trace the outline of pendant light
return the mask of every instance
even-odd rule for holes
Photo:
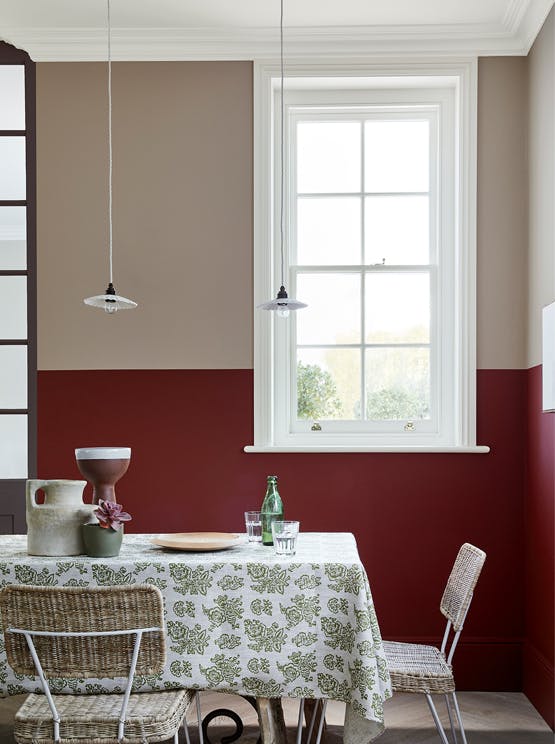
[[[260,309],[275,311],[279,317],[288,318],[290,311],[308,307],[305,303],[299,301],[289,297],[284,285],[284,173],[285,169],[284,146],[284,66],[283,43],[283,0],[280,0],[280,112],[281,125],[280,132],[280,247],[281,269],[281,285],[276,298],[270,301],[261,304],[257,306]]]
[[[136,308],[138,303],[117,294],[113,282],[113,239],[112,216],[112,75],[111,52],[111,31],[110,0],[107,0],[108,51],[108,139],[109,161],[109,211],[109,283],[104,295],[91,296],[83,300],[85,304],[104,309],[106,313],[113,314],[119,310]]]

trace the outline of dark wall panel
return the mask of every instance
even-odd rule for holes
[[[353,531],[368,572],[383,634],[389,638],[437,640],[444,627],[438,608],[441,593],[460,543],[470,541],[486,550],[488,557],[466,627],[458,661],[460,687],[475,689],[521,689],[520,657],[524,623],[522,555],[524,551],[523,514],[524,432],[526,373],[514,370],[494,370],[478,372],[478,442],[492,447],[491,454],[245,454],[242,447],[253,442],[253,370],[133,370],[125,371],[39,371],[39,478],[79,478],[73,454],[74,447],[101,445],[130,445],[133,450],[130,469],[118,486],[118,498],[135,517],[129,529],[138,532],[212,530],[243,531],[242,512],[262,502],[266,474],[277,473],[287,517],[301,519],[301,529]]]

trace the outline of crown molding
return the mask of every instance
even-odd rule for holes
[[[519,20],[518,29],[518,34],[521,40],[523,52],[526,56],[530,50],[550,11],[554,4],[554,0],[520,0],[526,7]]]
[[[503,27],[511,34],[517,34],[520,25],[525,14],[531,6],[531,0],[510,0],[503,18],[502,23]]]
[[[374,56],[400,56],[439,55],[446,56],[475,55],[479,56],[527,54],[555,0],[511,0],[504,17],[496,24],[477,24],[285,28],[285,54],[300,58],[323,57],[340,58]],[[119,61],[192,60],[243,60],[273,58],[280,52],[278,28],[112,28],[112,59]],[[34,61],[101,61],[107,58],[106,28],[4,28],[1,33],[4,40],[27,51]]]
[[[335,58],[381,54],[410,55],[427,54],[458,55],[462,54],[483,55],[522,54],[522,43],[518,38],[505,31],[480,27],[406,27],[362,28],[358,27],[298,29],[288,28],[285,33],[285,54],[303,58],[327,56]],[[119,29],[112,30],[112,59],[116,61],[243,60],[273,58],[279,54],[279,39],[276,29]],[[69,29],[45,28],[39,31],[35,29],[4,29],[2,33],[5,40],[13,45],[26,49],[34,62],[75,61],[102,61],[107,59],[106,29],[73,28]]]

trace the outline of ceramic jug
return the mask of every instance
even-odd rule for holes
[[[84,554],[84,547],[81,530],[81,525],[90,519],[94,505],[83,503],[83,491],[86,485],[85,480],[28,480],[26,487],[26,515],[28,532],[27,537],[27,547],[29,555],[50,556],[67,556]],[[36,492],[41,489],[45,494],[44,503],[38,504],[36,500]]]

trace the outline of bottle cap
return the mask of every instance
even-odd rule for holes
[[[267,481],[269,481],[273,480],[277,481],[277,476],[275,475],[268,475],[267,477]]]

